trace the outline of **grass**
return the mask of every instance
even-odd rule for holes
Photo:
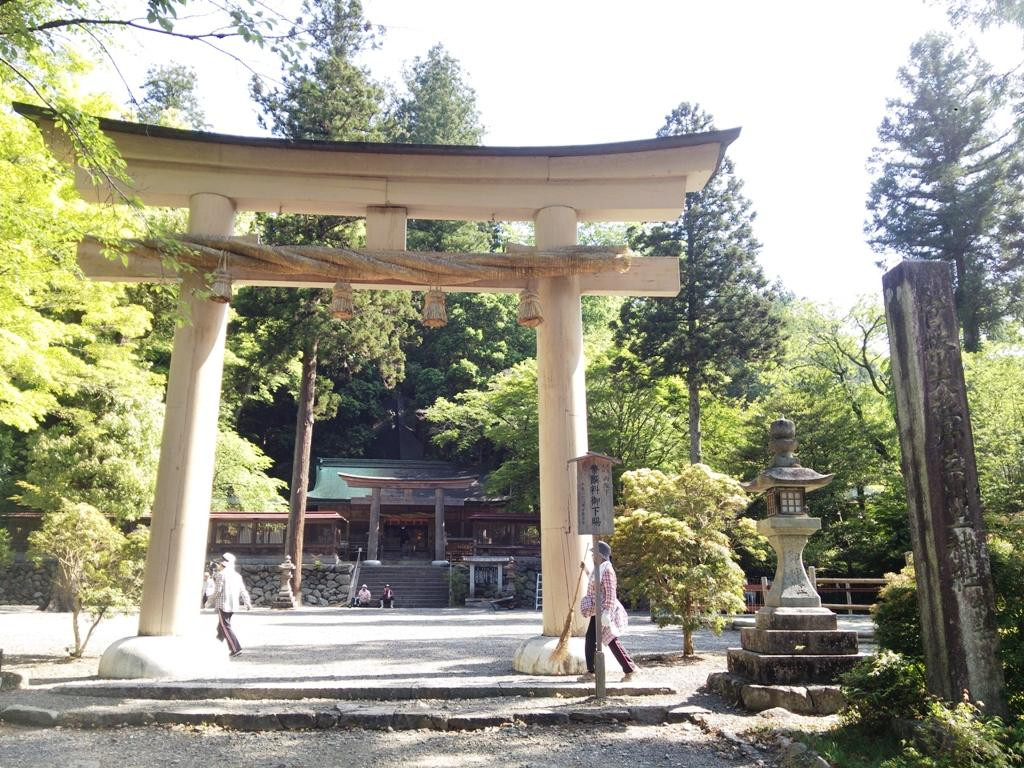
[[[788,733],[790,737],[802,742],[820,755],[835,768],[877,768],[884,761],[900,753],[901,749],[900,740],[891,734],[867,731],[855,725],[840,725],[830,730],[819,732],[792,731]]]

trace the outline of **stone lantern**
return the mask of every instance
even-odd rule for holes
[[[281,580],[278,595],[272,607],[276,609],[292,609],[296,607],[296,601],[291,586],[292,577],[296,567],[292,562],[290,556],[286,556],[285,561],[278,566]]]
[[[801,466],[794,453],[797,445],[794,422],[780,418],[771,424],[769,446],[775,455],[772,465],[760,473],[755,480],[741,485],[750,493],[764,493],[767,503],[767,517],[757,522],[757,530],[770,541],[777,555],[777,568],[772,587],[765,597],[765,608],[820,608],[821,601],[807,575],[802,559],[802,554],[809,536],[821,529],[821,519],[809,517],[805,501],[806,492],[827,486],[835,475],[822,475],[812,469]]]
[[[755,626],[741,629],[741,647],[728,650],[728,672],[710,675],[709,686],[754,711],[779,706],[803,714],[830,714],[842,708],[844,700],[834,680],[861,660],[856,631],[838,631],[835,613],[821,606],[821,601],[805,570],[801,555],[809,537],[821,528],[821,519],[809,517],[805,501],[806,492],[826,486],[834,477],[801,466],[794,453],[797,444],[794,423],[784,418],[771,423],[769,444],[775,455],[772,465],[743,487],[749,492],[766,494],[768,515],[757,523],[757,530],[769,539],[778,557],[775,578],[755,619]]]

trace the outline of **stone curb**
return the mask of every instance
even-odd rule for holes
[[[289,700],[312,699],[395,701],[422,699],[465,699],[519,697],[537,698],[586,697],[593,694],[593,685],[579,684],[555,685],[548,684],[532,685],[501,683],[493,685],[464,686],[415,685],[403,686],[296,686],[181,684],[60,684],[46,688],[49,692],[65,695],[133,699],[155,699],[170,701],[225,699],[248,700]],[[607,686],[607,695],[632,697],[672,695],[676,690],[663,686]]]
[[[626,723],[646,725],[687,722],[701,725],[709,710],[692,706],[614,706],[591,709],[537,710],[510,713],[490,712],[455,714],[432,710],[416,711],[397,711],[388,707],[351,708],[341,703],[330,710],[291,710],[279,712],[227,712],[204,708],[156,711],[124,711],[118,708],[58,711],[16,704],[0,709],[0,722],[10,725],[37,727],[60,727],[95,729],[153,725],[212,725],[239,731],[313,730],[340,728],[356,728],[380,730],[418,730],[459,731],[522,725],[549,726]]]

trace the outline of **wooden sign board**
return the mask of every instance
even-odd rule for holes
[[[614,532],[613,512],[612,467],[620,461],[594,452],[570,461],[577,463],[577,535],[606,535]]]

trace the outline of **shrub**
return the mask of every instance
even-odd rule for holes
[[[844,714],[848,721],[862,725],[867,729],[892,730],[894,720],[917,718],[926,712],[930,697],[927,692],[923,664],[888,650],[883,650],[874,656],[864,660],[850,671],[840,677],[840,683],[847,700],[847,708]]]
[[[450,575],[450,596],[451,606],[458,606],[465,605],[465,601],[468,594],[468,577],[465,571],[461,568],[451,568]]]
[[[904,742],[903,751],[897,756],[882,763],[880,768],[1010,768],[1021,765],[1021,745],[1012,729],[1005,728],[999,718],[983,718],[978,709],[967,702],[949,706],[937,701],[930,701],[923,721],[916,725],[913,738]]]
[[[5,528],[0,528],[0,569],[7,567],[10,563],[12,559],[12,555],[11,540],[9,532]]]
[[[877,602],[871,609],[875,624],[875,638],[880,648],[886,649],[914,659],[923,659],[923,648],[921,638],[919,613],[916,595],[916,584],[913,566],[907,566],[898,573],[885,574],[886,584],[880,591]]]
[[[126,537],[97,510],[88,504],[63,501],[60,508],[43,515],[41,527],[29,535],[29,555],[36,564],[49,559],[56,561],[54,587],[63,591],[69,598],[74,645],[69,651],[72,657],[80,658],[98,623],[106,616],[128,610],[136,605],[141,596],[143,571],[149,536],[149,528],[139,527]],[[87,617],[84,638],[79,622],[80,617]]]
[[[1024,582],[1024,543],[1018,541],[1016,545],[1007,539],[991,537],[989,543],[997,617],[999,629],[1000,655],[1003,662],[1010,711],[1018,716],[1024,716],[1024,604],[1020,597],[1021,586]]]
[[[1020,586],[1024,581],[1024,544],[1002,537],[990,536],[988,542],[995,597],[996,617],[999,633],[1000,655],[1003,664],[1010,712],[1018,716],[1024,715],[1024,603],[1018,598]],[[923,658],[923,651],[913,566],[908,566],[898,574],[886,574],[887,583],[880,593],[878,602],[872,610],[876,625],[876,639],[880,647],[917,659]]]

